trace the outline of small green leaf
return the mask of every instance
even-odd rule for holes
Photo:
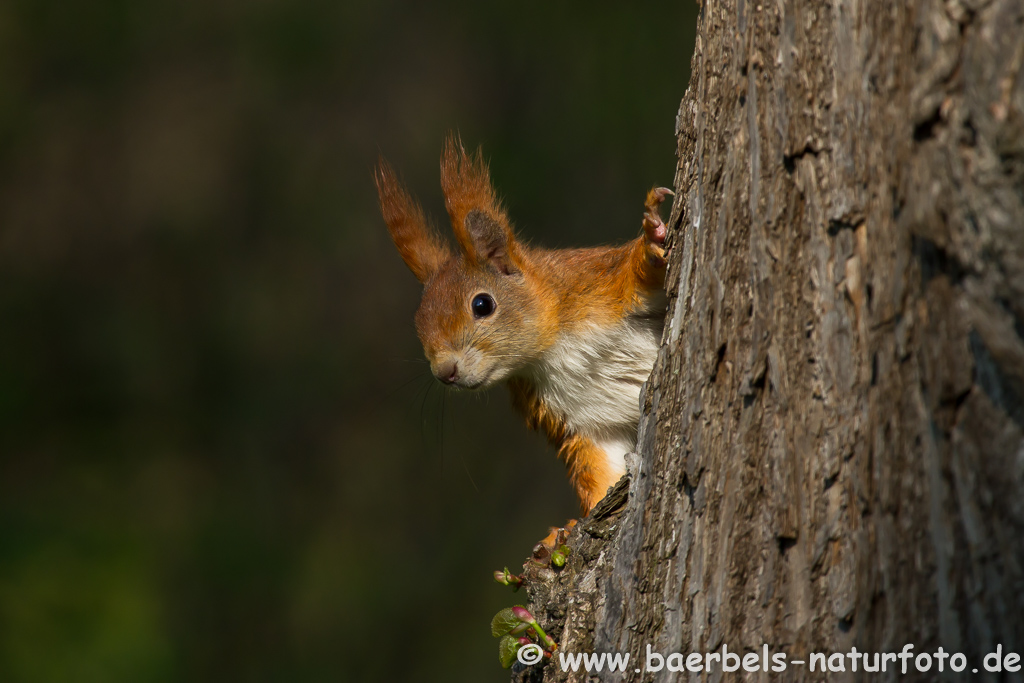
[[[491,625],[491,631],[493,637],[499,638],[507,634],[520,624],[521,620],[514,615],[513,608],[509,607],[500,611],[493,617]]]
[[[507,669],[511,667],[518,651],[521,646],[517,639],[509,635],[505,635],[499,642],[499,659],[503,668]]]
[[[523,577],[511,573],[507,567],[502,570],[494,571],[494,580],[498,583],[507,586],[511,586],[514,592],[518,590],[523,583]]]

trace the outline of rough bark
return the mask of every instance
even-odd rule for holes
[[[662,352],[645,396],[647,411],[630,480],[572,538],[577,551],[557,577],[532,584],[530,606],[566,651],[628,651],[641,668],[648,643],[655,652],[760,652],[763,644],[794,661],[814,652],[897,652],[911,642],[916,652],[963,652],[975,681],[1000,679],[982,669],[982,657],[997,647],[1024,654],[1024,146],[1024,4],[1018,0],[783,1],[714,0],[703,5],[689,86],[679,113],[677,195],[670,224],[669,310]],[[514,672],[519,680],[586,680],[550,665]],[[785,673],[746,673],[750,679],[819,680],[827,676],[793,664]],[[691,673],[635,673],[632,663],[625,674],[593,675],[602,680],[675,680]]]

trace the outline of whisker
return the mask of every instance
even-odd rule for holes
[[[463,470],[470,482],[475,492],[479,494],[480,490],[473,477],[466,462],[463,451],[456,449],[460,464]],[[453,432],[457,425],[454,413],[456,404],[452,402],[448,411],[450,425]],[[453,391],[445,387],[445,396],[448,397]],[[442,411],[442,432],[445,426],[444,411]]]
[[[448,391],[447,388],[442,388],[440,410],[440,423],[438,431],[439,449],[441,453],[442,460],[443,462],[444,446],[444,434],[445,430],[444,419],[448,395]]]
[[[429,375],[418,374],[401,383],[398,387],[377,399],[371,406],[374,408],[379,408],[384,401],[390,398],[413,382],[420,380],[431,379],[433,378]]]
[[[420,410],[421,441],[425,444],[427,443],[426,429],[427,421],[425,413],[428,398],[433,387],[434,382],[430,382],[426,386],[423,392],[423,397],[421,401]]]
[[[459,451],[459,458],[465,473],[476,493],[479,494],[480,490],[474,480],[470,472],[466,462],[461,451]]]

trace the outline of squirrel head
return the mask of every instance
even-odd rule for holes
[[[546,336],[540,322],[545,318],[540,291],[532,275],[527,250],[516,238],[508,217],[496,197],[480,150],[469,156],[456,136],[448,135],[441,161],[441,184],[458,249],[452,250],[429,225],[422,209],[401,185],[391,167],[381,158],[375,175],[382,213],[399,254],[424,287],[423,297],[415,318],[417,332],[434,375],[444,383],[467,389],[483,388],[508,377],[535,359],[543,349]]]

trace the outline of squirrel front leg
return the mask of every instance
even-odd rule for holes
[[[561,445],[558,452],[566,463],[571,483],[580,499],[581,509],[585,515],[604,497],[612,486],[617,483],[623,472],[614,468],[609,461],[609,457],[606,451],[589,438],[578,434],[568,437]]]
[[[643,219],[643,229],[645,234],[632,242],[628,258],[630,266],[628,270],[634,281],[636,289],[645,292],[660,290],[664,284],[664,275],[667,255],[664,246],[667,235],[667,227],[660,217],[659,207],[666,197],[674,194],[671,190],[662,187],[651,189],[647,194]]]
[[[589,438],[579,435],[574,435],[566,437],[559,448],[559,454],[566,463],[571,483],[579,498],[583,515],[588,514],[599,501],[604,498],[608,491],[621,477],[622,473],[610,465],[607,453]],[[559,538],[567,537],[569,532],[576,524],[578,520],[572,519],[562,528],[552,527],[548,536],[539,543],[535,549],[535,558],[544,558],[560,543]]]
[[[508,383],[515,408],[523,414],[529,427],[545,434],[551,443],[558,448],[559,455],[566,463],[571,483],[579,498],[582,512],[585,516],[606,494],[609,488],[623,475],[610,464],[607,453],[590,438],[570,431],[563,419],[548,408],[528,381],[514,377]],[[548,535],[534,547],[533,561],[546,565],[557,546],[564,542],[577,520],[568,520],[564,528],[552,527]]]

